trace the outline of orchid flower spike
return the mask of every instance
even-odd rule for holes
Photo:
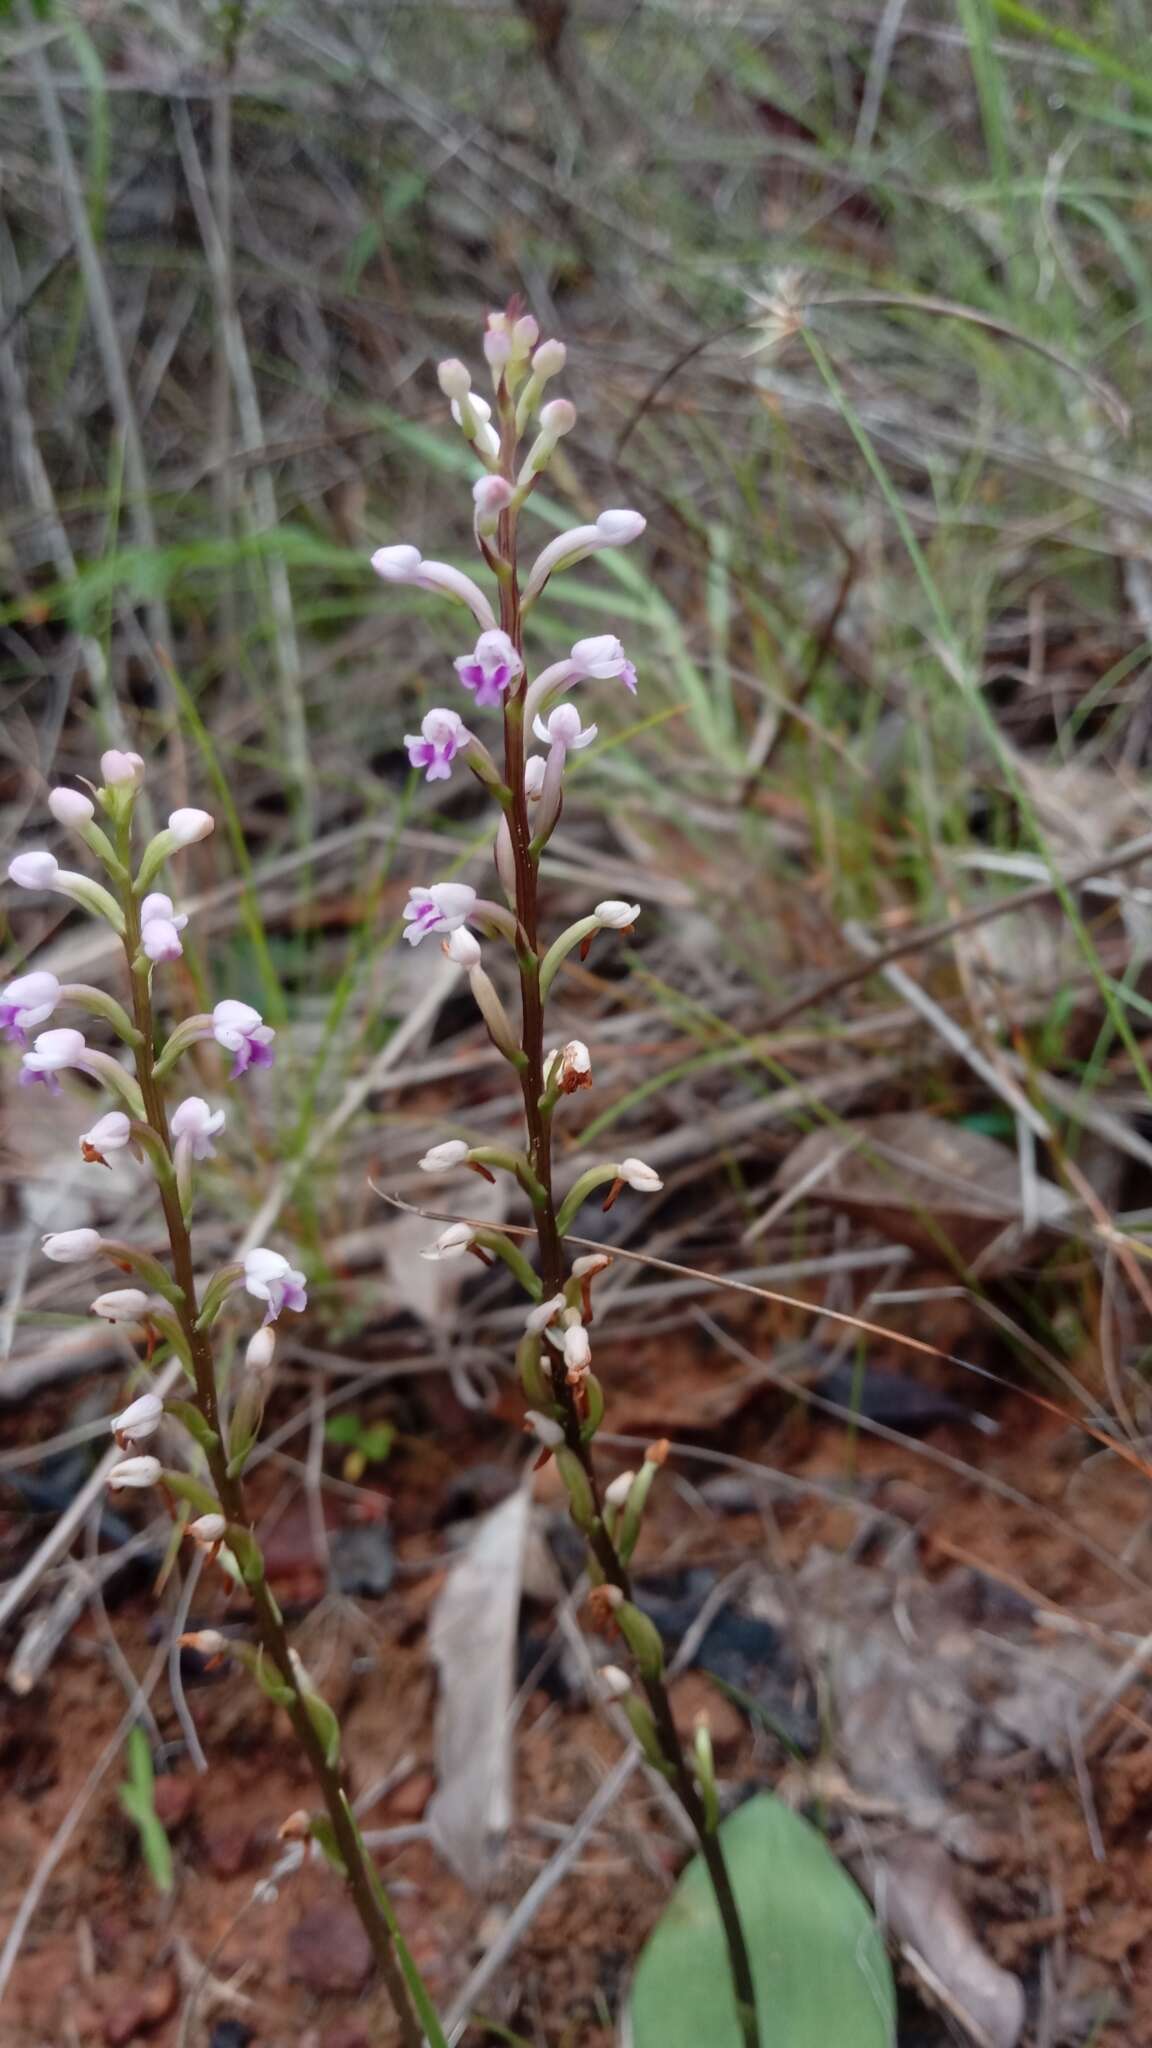
[[[420,733],[405,735],[404,742],[411,766],[425,769],[425,779],[429,782],[449,779],[454,758],[471,741],[472,736],[457,713],[449,709],[435,708],[422,718]]]
[[[402,915],[408,929],[403,933],[408,942],[415,946],[431,933],[453,934],[465,924],[474,911],[478,900],[476,891],[467,884],[442,883],[433,885],[429,888],[413,887]]]
[[[90,1130],[81,1135],[79,1142],[83,1159],[89,1163],[108,1164],[107,1153],[123,1150],[131,1142],[132,1130],[130,1118],[123,1111],[111,1111],[100,1117]]]
[[[212,1035],[220,1046],[235,1056],[230,1078],[237,1079],[252,1067],[271,1067],[274,1058],[271,1046],[276,1034],[273,1028],[264,1023],[260,1014],[253,1006],[235,999],[224,999],[216,1004],[212,1014]]]
[[[417,548],[408,543],[380,548],[371,556],[371,566],[382,579],[390,583],[405,584],[452,597],[466,605],[483,631],[495,629],[496,620],[487,597],[470,577],[446,564],[425,560]]]
[[[474,1233],[468,1225],[460,1223],[449,1226],[431,1245],[421,1248],[420,1257],[435,1262],[459,1256],[467,1252],[474,1240]]]
[[[0,990],[0,1029],[7,1040],[23,1048],[29,1044],[28,1035],[51,1016],[60,999],[60,984],[56,975],[46,970],[39,970],[17,978]]]
[[[307,1305],[306,1281],[303,1271],[291,1268],[287,1259],[283,1255],[265,1247],[257,1247],[247,1253],[244,1260],[244,1283],[248,1292],[255,1298],[266,1303],[265,1324],[273,1323],[284,1309],[302,1311]]]
[[[533,721],[533,731],[538,739],[569,752],[581,750],[593,743],[599,732],[594,723],[582,728],[579,711],[571,703],[560,703],[549,713],[546,721],[538,714]]]
[[[471,655],[458,657],[454,664],[462,685],[474,694],[477,708],[493,708],[501,704],[504,693],[523,671],[523,661],[508,634],[497,627],[481,633]]]
[[[176,912],[171,898],[159,891],[145,896],[140,909],[141,935],[141,947],[147,958],[154,963],[171,961],[181,957],[183,950],[179,935],[188,923],[187,914]]]

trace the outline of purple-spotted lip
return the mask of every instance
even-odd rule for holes
[[[256,1040],[245,1038],[235,1052],[234,1062],[230,1078],[238,1079],[251,1067],[271,1067],[274,1063],[274,1053],[271,1045]]]
[[[506,661],[496,662],[490,666],[471,658],[459,658],[455,664],[460,681],[464,687],[474,692],[478,707],[498,704],[503,693],[513,680],[513,667]]]
[[[57,1073],[53,1071],[29,1068],[25,1066],[21,1068],[17,1084],[26,1088],[42,1085],[46,1086],[52,1095],[57,1096],[61,1094],[61,1085]]]
[[[450,765],[457,750],[454,741],[439,745],[429,741],[422,741],[409,749],[409,759],[412,766],[426,769],[426,780],[448,779],[450,775]]]

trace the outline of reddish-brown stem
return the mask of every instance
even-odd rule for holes
[[[329,1763],[322,1737],[311,1719],[290,1653],[284,1621],[274,1596],[262,1575],[254,1583],[247,1581],[258,1639],[291,1699],[286,1711],[322,1797],[354,1905],[367,1934],[397,2016],[405,2048],[422,2048],[424,2037],[376,1890],[377,1881],[348,1804],[339,1767]],[[217,1440],[205,1453],[213,1488],[228,1523],[247,1531],[249,1523],[241,1477],[229,1474],[210,1333],[198,1327],[198,1301],[191,1241],[173,1175],[158,1179],[174,1275],[183,1295],[177,1314],[192,1364],[197,1405]],[[147,974],[135,969],[140,940],[139,905],[129,888],[122,894],[126,925],[125,941],[134,1021],[143,1041],[136,1053],[136,1070],[148,1122],[171,1158],[172,1151],[164,1095],[154,1073],[154,1022]],[[128,865],[127,833],[122,856]]]
[[[523,1065],[520,1072],[530,1164],[545,1196],[535,1209],[543,1298],[548,1299],[562,1290],[566,1270],[552,1189],[551,1115],[543,1109],[543,1005],[539,984],[538,915],[538,864],[531,851],[532,836],[524,778],[525,738],[522,715],[528,675],[523,667],[514,697],[510,691],[504,710],[505,780],[512,798],[507,814],[515,870],[516,912],[529,949],[518,954],[521,994]],[[727,1944],[737,2014],[744,2048],[760,2048],[755,1989],[747,1946],[723,1851],[685,1758],[662,1677],[641,1678],[673,1787],[692,1827],[711,1880]],[[562,1358],[553,1352],[550,1370],[554,1394],[563,1411],[566,1446],[580,1461],[595,1508],[595,1520],[588,1540],[604,1580],[632,1602],[631,1577],[605,1525],[597,1476]],[[497,540],[504,568],[500,580],[500,623],[523,661],[523,631],[517,555],[517,514],[511,509],[501,515]],[[504,476],[514,482],[516,467],[514,409],[503,403],[501,465]]]

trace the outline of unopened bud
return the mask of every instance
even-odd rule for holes
[[[467,396],[471,388],[471,378],[467,367],[459,359],[445,359],[437,365],[437,377],[441,391],[451,399],[459,401]]]
[[[627,1673],[616,1665],[607,1665],[599,1669],[597,1673],[598,1682],[604,1694],[611,1700],[621,1700],[632,1690],[631,1681]]]
[[[604,1493],[605,1501],[615,1507],[622,1507],[626,1504],[636,1474],[632,1471],[625,1471],[616,1476],[607,1486]]]
[[[188,1649],[207,1659],[215,1659],[227,1654],[231,1646],[228,1638],[214,1628],[186,1632],[178,1638],[180,1647]]]
[[[111,1420],[110,1428],[118,1444],[123,1448],[147,1439],[157,1431],[163,1418],[164,1406],[162,1399],[154,1393],[144,1393]]]
[[[482,948],[473,934],[463,926],[452,932],[443,943],[442,949],[444,953],[455,965],[465,968],[471,968],[478,965],[482,956]]]
[[[138,787],[144,778],[145,762],[138,753],[113,749],[102,753],[100,766],[103,783],[107,786],[123,786]]]
[[[297,1809],[288,1815],[277,1830],[278,1839],[285,1841],[305,1840],[310,1836],[312,1823],[310,1815],[303,1809]]]
[[[51,791],[48,798],[48,806],[52,815],[60,825],[74,829],[91,822],[94,816],[94,805],[83,793],[66,787],[59,787]]]
[[[162,1478],[163,1469],[158,1458],[148,1455],[123,1459],[109,1471],[107,1482],[109,1489],[113,1491],[150,1488]]]
[[[560,1423],[538,1411],[530,1409],[525,1412],[524,1422],[544,1448],[554,1450],[564,1443],[564,1431]]]
[[[571,432],[576,423],[577,415],[575,406],[569,400],[561,398],[550,401],[542,407],[539,415],[540,425],[545,436],[554,441]]]
[[[223,1541],[227,1528],[225,1517],[218,1513],[206,1513],[187,1524],[186,1534],[201,1548],[206,1550],[216,1548]]]
[[[276,1337],[274,1328],[265,1324],[259,1328],[249,1340],[245,1354],[245,1366],[250,1372],[262,1374],[270,1368],[274,1359]]]
[[[531,368],[536,378],[542,382],[550,379],[562,371],[566,363],[567,351],[565,345],[557,339],[547,339],[537,348],[532,358]]]
[[[511,332],[513,352],[517,358],[526,357],[536,345],[539,337],[539,325],[534,317],[530,314],[519,317],[514,323]]]
[[[486,361],[494,372],[502,372],[512,357],[512,340],[510,335],[504,332],[489,330],[484,336],[482,345]]]

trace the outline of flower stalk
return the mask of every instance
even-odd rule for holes
[[[588,1049],[576,1042],[545,1060],[545,1000],[567,956],[605,932],[630,932],[640,907],[615,898],[600,904],[548,944],[541,938],[540,858],[561,811],[567,757],[595,735],[570,706],[547,707],[560,690],[587,679],[617,680],[633,691],[636,673],[611,634],[576,644],[570,657],[529,680],[523,618],[553,573],[605,548],[628,545],[645,527],[638,513],[614,511],[549,543],[522,584],[518,556],[520,514],[576,413],[559,399],[538,410],[539,429],[524,458],[520,445],[548,373],[563,367],[563,350],[553,343],[521,389],[514,344],[517,308],[490,316],[485,353],[493,374],[498,450],[483,449],[488,478],[478,486],[478,547],[497,579],[498,621],[456,671],[473,698],[471,715],[499,707],[503,741],[501,813],[493,855],[515,919],[512,950],[519,987],[519,1028],[510,1039],[507,1012],[485,970],[472,966],[472,989],[492,1038],[519,1080],[538,1258],[534,1274],[521,1253],[500,1251],[534,1306],[517,1356],[528,1407],[526,1419],[543,1457],[554,1456],[574,1522],[587,1540],[588,1567],[602,1615],[631,1653],[639,1691],[629,1693],[630,1718],[648,1758],[673,1787],[694,1832],[714,1890],[728,1951],[734,2002],[744,2048],[760,2048],[755,1989],[745,1937],[717,1829],[716,1790],[704,1742],[686,1755],[674,1722],[658,1631],[634,1601],[628,1563],[663,1451],[631,1482],[624,1504],[605,1502],[592,1450],[604,1403],[603,1391],[590,1369],[588,1285],[600,1261],[581,1261],[569,1272],[563,1241],[584,1198],[609,1183],[608,1207],[625,1187],[649,1193],[662,1185],[650,1167],[634,1159],[591,1166],[558,1205],[553,1187],[553,1121],[566,1094],[592,1083]],[[509,936],[494,919],[484,923],[459,884],[412,891],[407,937],[417,944],[427,931],[475,923],[498,939]],[[429,1254],[500,1249],[501,1232],[457,1224],[442,1234]],[[468,374],[455,362],[440,372],[446,390]],[[532,735],[549,745],[546,758],[526,754]]]
[[[50,1233],[43,1249],[55,1262],[77,1265],[99,1259],[130,1273],[147,1287],[116,1288],[96,1296],[91,1309],[100,1317],[144,1332],[150,1359],[157,1340],[171,1345],[192,1384],[190,1399],[165,1403],[151,1391],[139,1395],[111,1424],[123,1456],[108,1477],[112,1491],[159,1488],[210,1566],[219,1561],[246,1590],[252,1610],[259,1681],[284,1710],[314,1778],[322,1809],[307,1826],[344,1877],[394,2008],[403,2048],[444,2048],[444,2038],[410,1958],[349,1803],[341,1761],[339,1725],[330,1706],[313,1690],[290,1643],[246,1502],[242,1471],[259,1426],[274,1340],[268,1327],[284,1309],[305,1305],[304,1277],[280,1254],[265,1247],[227,1265],[198,1291],[190,1226],[196,1162],[212,1155],[211,1139],[225,1118],[198,1097],[188,1097],[170,1117],[163,1080],[183,1049],[209,1037],[233,1057],[232,1079],[272,1060],[272,1031],[249,1005],[231,1001],[176,1028],[159,1058],[152,982],[158,967],[180,954],[178,932],[187,919],[174,913],[170,898],[145,893],[166,860],[213,829],[209,813],[178,810],[148,847],[132,882],[132,812],[144,765],[139,756],[104,756],[106,786],[96,794],[109,819],[110,837],[94,827],[82,836],[105,866],[112,888],[67,876],[67,894],[112,926],[122,940],[132,1016],[97,990],[60,984],[49,974],[26,976],[0,993],[0,1018],[10,1038],[24,1047],[22,1081],[45,1081],[59,1093],[58,1073],[71,1066],[100,1081],[125,1107],[101,1115],[80,1143],[84,1160],[107,1166],[107,1154],[131,1144],[150,1164],[169,1242],[167,1265],[139,1247],[84,1229]],[[230,1419],[219,1385],[211,1328],[233,1290],[241,1285],[266,1306],[265,1329],[253,1337]],[[29,1049],[29,1032],[57,1006],[71,1003],[100,1017],[127,1046],[132,1072],[67,1028],[41,1033]],[[202,1472],[165,1470],[157,1455],[137,1448],[152,1439],[165,1416],[184,1427],[202,1458]],[[50,856],[16,856],[14,878],[27,887],[60,888],[60,874]],[[159,944],[145,942],[150,923],[161,928]],[[221,1636],[218,1655],[236,1648]]]

